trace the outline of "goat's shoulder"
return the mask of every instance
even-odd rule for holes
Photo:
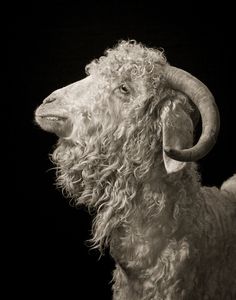
[[[225,192],[223,193],[228,193],[229,196],[236,201],[236,174],[234,174],[234,175],[225,181],[223,183],[221,187],[221,191]]]

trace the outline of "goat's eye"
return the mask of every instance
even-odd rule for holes
[[[121,92],[121,93],[125,94],[129,94],[129,92],[130,92],[128,87],[124,84],[123,84],[121,85],[120,85],[119,89]]]

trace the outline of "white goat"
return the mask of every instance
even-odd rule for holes
[[[136,300],[183,299],[194,300],[211,299],[217,300],[236,299],[236,175],[225,182],[221,190],[216,188],[202,187],[195,163],[209,152],[216,141],[219,128],[219,115],[213,96],[205,85],[187,72],[170,66],[167,62],[162,51],[148,48],[133,41],[123,42],[87,67],[88,77],[52,93],[36,111],[36,120],[43,129],[57,134],[60,139],[52,157],[58,168],[58,185],[62,187],[74,201],[76,205],[83,204],[96,213],[93,225],[92,245],[102,250],[108,246],[116,264],[113,287],[115,300]],[[199,110],[202,122],[202,134],[196,145],[192,146],[194,128]]]

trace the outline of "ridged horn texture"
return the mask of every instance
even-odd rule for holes
[[[170,66],[166,67],[165,75],[164,75],[167,81],[172,88],[180,91],[187,95],[190,99],[196,106],[200,112],[202,123],[202,132],[200,137],[196,145],[191,148],[187,149],[174,149],[168,148],[164,150],[167,155],[175,160],[187,162],[192,161],[196,161],[204,157],[212,148],[215,145],[219,131],[220,125],[220,119],[219,112],[212,94],[206,86],[199,80],[193,76],[189,73],[181,69]]]

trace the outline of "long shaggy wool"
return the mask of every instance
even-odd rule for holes
[[[91,245],[103,252],[104,248],[109,247],[110,252],[116,263],[113,279],[114,300],[167,300],[236,299],[236,197],[232,188],[236,183],[236,177],[232,178],[222,191],[216,188],[202,187],[196,164],[188,163],[178,172],[167,174],[163,160],[163,120],[162,115],[166,113],[173,116],[167,122],[167,126],[174,128],[179,117],[178,110],[186,114],[186,126],[193,130],[193,108],[190,101],[184,94],[169,87],[163,76],[163,69],[167,62],[162,49],[147,48],[133,41],[122,41],[115,48],[107,50],[104,56],[94,61],[86,67],[86,72],[96,80],[96,88],[92,89],[88,101],[69,108],[73,121],[73,129],[68,137],[60,138],[51,158],[57,167],[57,183],[76,206],[83,204],[95,215],[92,228]],[[124,85],[127,81],[131,90],[129,95]]]

